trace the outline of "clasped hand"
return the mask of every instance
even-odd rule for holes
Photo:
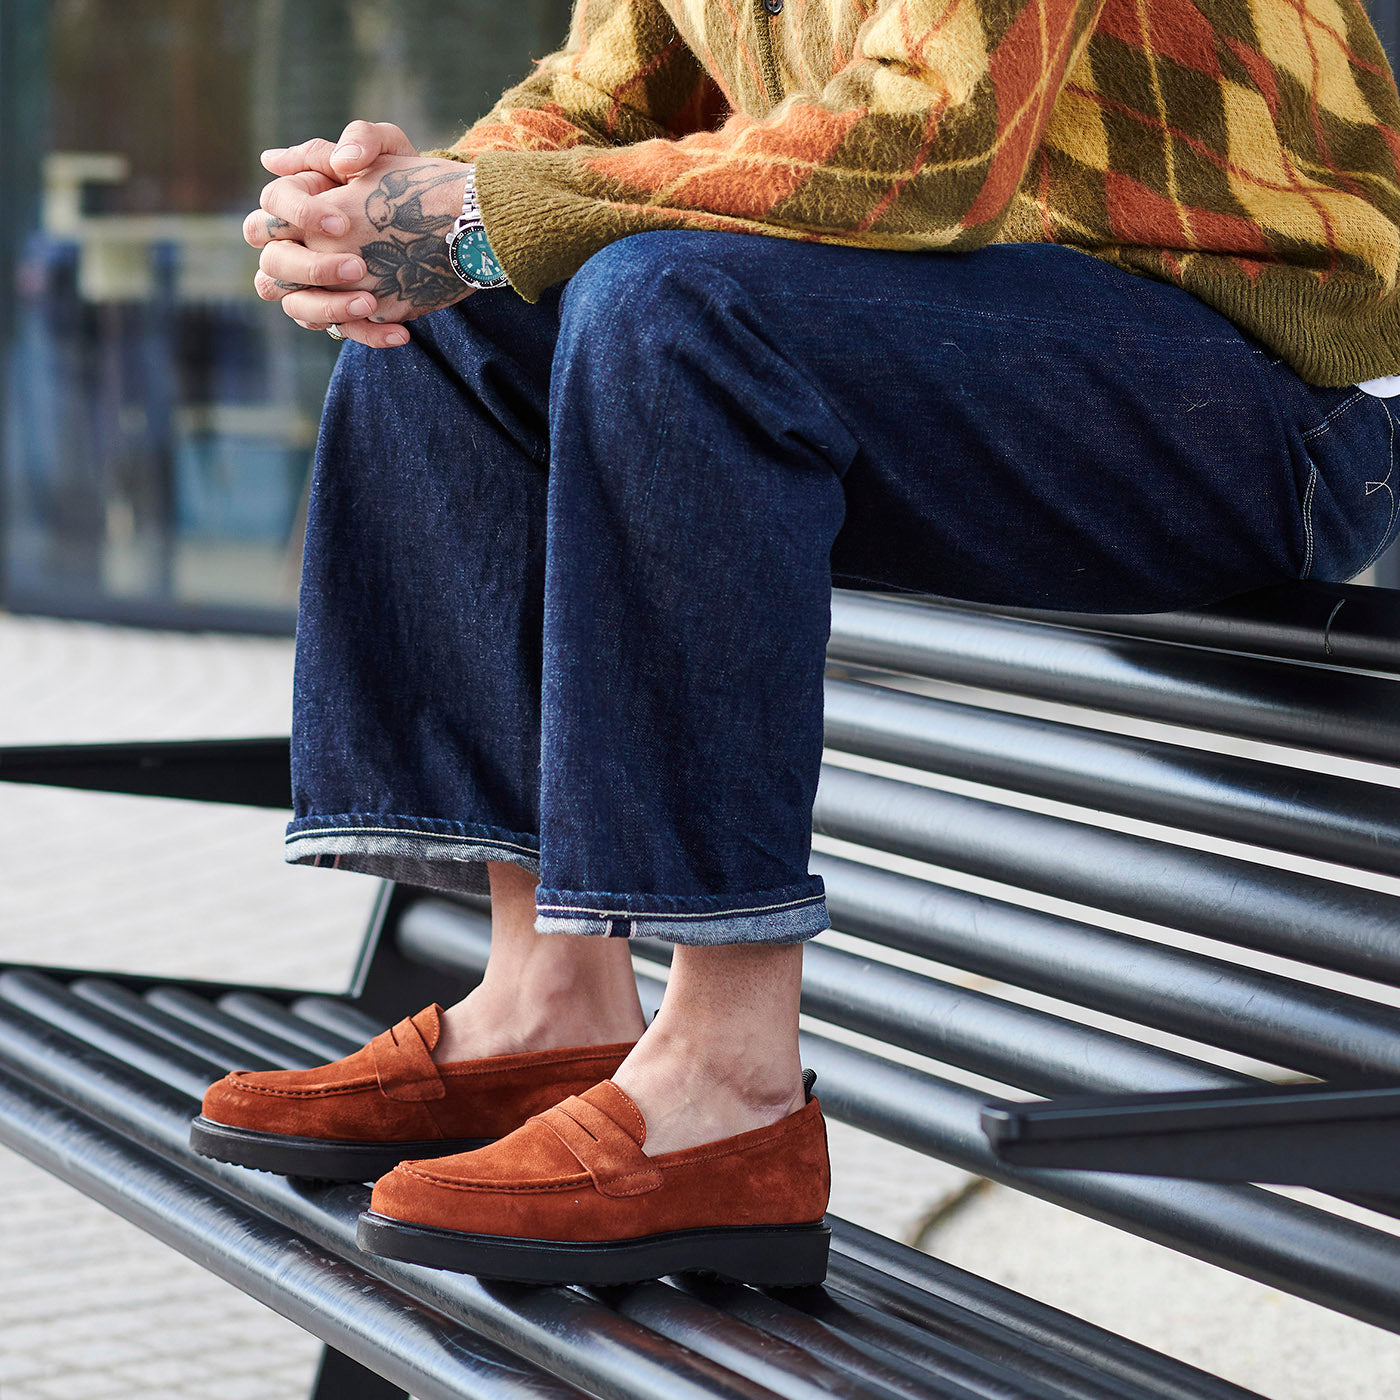
[[[458,161],[422,158],[402,131],[392,124],[357,121],[348,125],[337,144],[321,139],[262,153],[262,164],[277,177],[263,189],[259,207],[244,220],[244,240],[261,251],[254,287],[262,299],[281,302],[284,312],[306,329],[325,329],[334,323],[345,336],[377,349],[405,345],[410,335],[401,323],[462,300],[473,291],[452,272],[444,242],[460,209],[466,171]]]

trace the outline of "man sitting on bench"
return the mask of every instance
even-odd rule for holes
[[[193,1141],[222,1159],[315,1178],[378,1179],[360,1240],[376,1253],[494,1277],[604,1283],[701,1268],[765,1286],[819,1282],[826,1268],[824,1123],[797,1058],[801,944],[828,926],[823,886],[808,870],[831,585],[1102,613],[1190,608],[1283,579],[1349,579],[1385,549],[1397,528],[1390,376],[1400,373],[1400,97],[1358,0],[622,0],[579,0],[569,38],[450,150],[419,154],[397,127],[356,121],[341,137],[265,154],[272,181],[245,232],[262,254],[257,289],[301,324],[345,340],[326,404],[312,490],[298,631],[289,860],[492,896],[493,948],[483,983],[459,1006],[430,1007],[320,1070],[234,1074],[210,1089]],[[675,944],[663,1010],[644,1026],[628,955],[634,936]]]

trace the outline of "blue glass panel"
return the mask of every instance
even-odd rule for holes
[[[286,627],[295,594],[303,497],[320,402],[336,348],[328,338],[301,330],[252,293],[256,255],[241,242],[241,221],[266,179],[256,152],[314,135],[334,136],[354,115],[396,121],[424,148],[446,142],[564,35],[568,0],[295,0],[0,0],[0,172],[6,197],[0,204],[0,336],[5,352],[4,470],[0,541],[5,603],[32,610],[189,623],[204,619]]]

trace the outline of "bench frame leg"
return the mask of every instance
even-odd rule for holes
[[[410,1400],[406,1392],[356,1361],[330,1346],[325,1345],[308,1400]]]
[[[403,912],[423,891],[385,881],[374,909],[348,990],[342,995],[359,1010],[388,1026],[436,1001],[446,1007],[467,994],[478,980],[413,963],[398,949],[397,928]]]

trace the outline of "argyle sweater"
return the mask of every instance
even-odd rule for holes
[[[1056,242],[1190,290],[1317,383],[1342,384],[1400,371],[1400,102],[1388,63],[1358,0],[766,0],[577,0],[568,39],[441,156],[473,161],[487,235],[516,290],[532,301],[612,240],[646,229],[730,230],[878,249],[965,251],[1000,242]]]

